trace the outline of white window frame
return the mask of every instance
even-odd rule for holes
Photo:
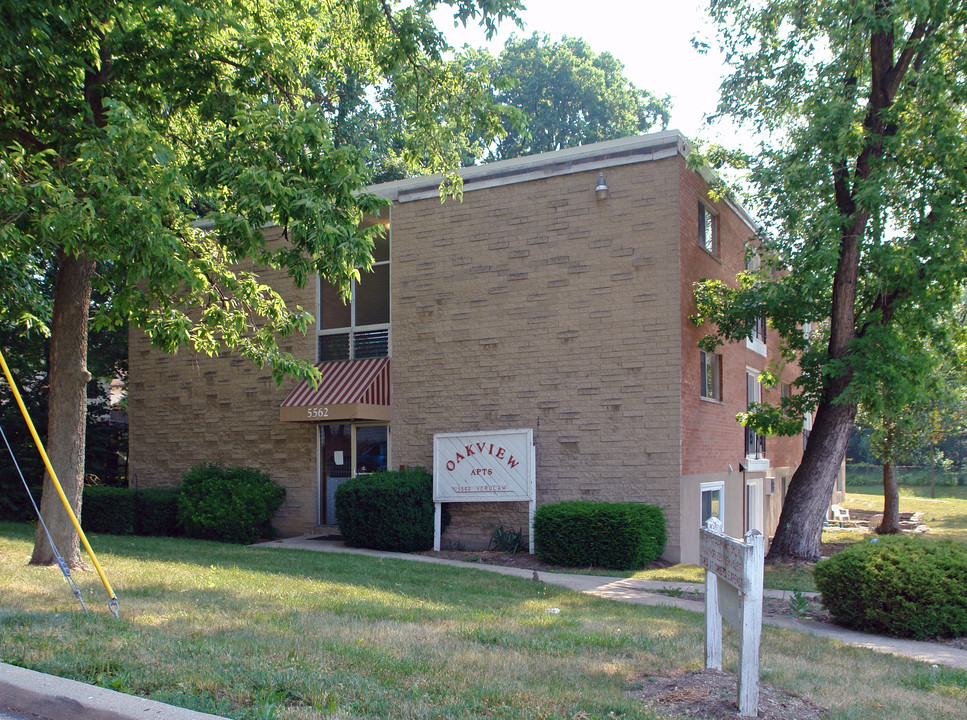
[[[700,350],[700,395],[703,399],[718,402],[723,402],[722,377],[722,356],[717,353]],[[709,384],[709,360],[712,359],[712,365],[713,371],[711,377],[714,381]],[[712,387],[708,387],[711,383]]]
[[[720,256],[719,249],[718,216],[704,201],[698,200],[698,243],[704,250],[717,258]]]
[[[719,507],[717,517],[724,525],[725,521],[725,485],[724,481],[714,481],[712,482],[700,483],[700,491],[699,512],[700,526],[703,526],[706,519],[703,519],[704,503],[704,497],[707,492],[719,492]]]
[[[754,434],[762,439],[760,444],[759,440],[754,443],[756,447],[762,446],[761,453],[750,454],[749,449],[748,428],[744,428],[744,436],[746,463],[747,470],[767,470],[770,466],[770,462],[766,456],[765,437]],[[747,381],[746,385],[747,393],[747,408],[752,402],[762,403],[762,384],[759,379],[760,371],[750,367],[746,367]],[[750,383],[752,383],[751,390],[751,398],[749,395]]]

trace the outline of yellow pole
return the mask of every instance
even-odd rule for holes
[[[30,417],[1,351],[0,352],[0,364],[37,448],[62,502],[84,546],[92,561],[106,591],[110,599],[109,607],[116,616],[118,603],[116,596],[95,555],[60,484],[40,438]]]

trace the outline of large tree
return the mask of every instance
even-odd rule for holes
[[[798,397],[780,407],[752,413],[747,420],[762,433],[795,429],[804,411],[816,410],[803,460],[792,479],[768,558],[818,559],[823,520],[860,399],[890,380],[892,350],[900,344],[901,324],[924,325],[952,304],[966,273],[967,152],[965,112],[967,105],[967,8],[962,0],[820,0],[816,2],[714,0],[710,7],[731,72],[723,81],[720,111],[760,135],[762,146],[746,159],[752,202],[762,221],[762,236],[754,243],[765,260],[759,273],[743,276],[738,288],[709,282],[698,288],[699,318],[710,321],[715,339],[741,340],[762,315],[783,335],[787,356],[798,357],[803,370]]]
[[[306,328],[311,316],[301,308],[290,308],[244,264],[283,269],[299,284],[318,274],[343,287],[370,263],[374,229],[360,230],[362,217],[379,211],[380,201],[363,191],[368,179],[363,151],[333,130],[347,76],[390,96],[404,129],[400,160],[408,170],[446,171],[456,168],[469,127],[498,127],[500,114],[487,99],[486,83],[446,56],[448,48],[428,17],[435,5],[449,4],[459,20],[480,19],[492,31],[495,20],[520,8],[519,0],[421,0],[405,3],[388,0],[89,0],[77,2],[1,0],[0,7],[0,245],[1,322],[21,328],[38,328],[50,332],[48,445],[53,466],[75,511],[80,514],[85,436],[88,329],[135,324],[166,352],[185,345],[208,354],[231,351],[270,368],[274,375],[311,376],[312,369],[279,351],[277,338]],[[67,563],[80,566],[78,539],[47,478],[40,508]],[[285,227],[284,244],[267,247],[259,230],[268,222]],[[46,538],[39,531],[31,562],[48,564],[54,559]],[[53,273],[53,297],[45,293],[40,279]],[[92,290],[104,299],[90,316]]]
[[[544,152],[646,132],[657,126],[666,127],[669,119],[671,101],[636,87],[624,74],[624,65],[609,52],[595,53],[583,39],[566,37],[554,42],[547,35],[535,33],[528,37],[510,36],[496,59],[485,50],[468,54],[468,65],[476,70],[488,70],[496,100],[519,111],[519,115],[503,118],[503,135],[489,147],[486,159],[497,160]]]

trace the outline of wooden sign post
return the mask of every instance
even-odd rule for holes
[[[764,548],[764,536],[757,530],[751,530],[744,535],[745,542],[724,534],[722,522],[713,516],[700,531],[700,564],[706,569],[705,596],[705,668],[722,669],[722,618],[726,620],[740,632],[738,688],[739,713],[743,716],[756,716],[758,703],[759,655],[762,615]]]

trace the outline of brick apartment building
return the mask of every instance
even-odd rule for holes
[[[130,351],[130,467],[133,486],[172,486],[195,463],[217,460],[262,468],[288,489],[275,523],[287,535],[316,532],[335,522],[332,496],[339,483],[359,472],[400,465],[433,467],[434,434],[526,428],[532,430],[538,505],[568,499],[640,501],[662,506],[669,531],[665,558],[696,562],[701,519],[716,513],[733,536],[753,527],[770,534],[777,521],[786,485],[802,454],[803,437],[762,439],[745,431],[734,418],[753,399],[776,400],[796,376],[796,368],[785,368],[780,387],[762,388],[755,377],[777,354],[777,338],[763,327],[750,339],[707,356],[696,344],[706,331],[691,324],[693,282],[708,277],[732,280],[745,264],[745,244],[755,231],[749,217],[730,201],[710,202],[704,176],[686,167],[687,142],[673,130],[464,169],[464,199],[439,202],[438,178],[420,178],[373,186],[373,191],[393,202],[381,220],[389,231],[376,248],[374,273],[364,275],[347,307],[325,286],[298,290],[278,272],[261,275],[292,303],[316,309],[316,335],[288,339],[286,350],[320,365],[325,378],[318,391],[292,382],[279,389],[268,375],[238,357],[209,358],[185,352],[169,356],[152,350],[141,333],[132,332]],[[442,546],[485,547],[495,527],[528,528],[528,503],[452,503]]]

